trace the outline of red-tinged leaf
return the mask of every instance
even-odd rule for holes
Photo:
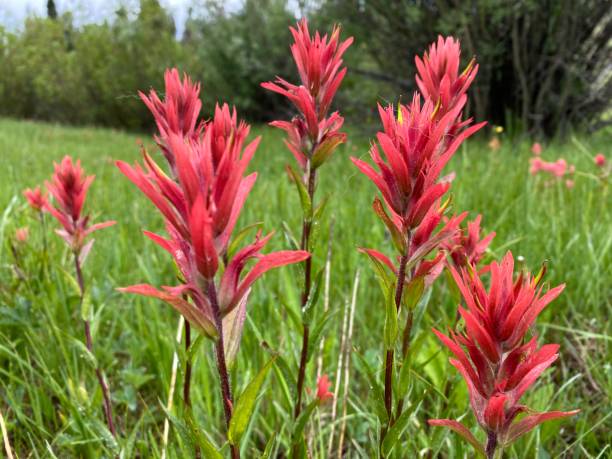
[[[351,157],[351,161],[358,167],[360,171],[368,177],[377,187],[380,191],[384,198],[388,202],[393,202],[392,196],[390,191],[386,183],[378,173],[374,169],[371,165],[355,157]]]
[[[405,253],[407,243],[406,239],[401,230],[401,221],[394,221],[387,213],[384,208],[382,203],[378,197],[376,197],[372,206],[374,211],[384,223],[388,230],[397,249],[401,253]]]
[[[198,328],[207,336],[214,339],[218,334],[211,318],[206,317],[203,311],[181,297],[181,296],[158,290],[154,287],[148,284],[138,284],[131,286],[117,289],[118,291],[137,294],[139,295],[157,298],[169,304],[185,317],[191,324]]]
[[[108,221],[95,224],[91,226],[85,231],[85,235],[88,235],[96,231],[112,226],[116,224],[116,221]]]
[[[441,426],[446,427],[452,430],[458,434],[473,446],[477,452],[483,456],[485,456],[485,452],[483,447],[474,436],[467,427],[457,421],[448,419],[428,419],[428,424],[432,426]]]
[[[581,411],[579,410],[575,410],[566,412],[558,411],[553,411],[529,415],[512,424],[505,439],[505,443],[511,443],[526,433],[527,433],[543,422],[550,420],[559,419],[569,417],[575,415]]]
[[[251,270],[240,283],[238,287],[231,303],[230,308],[235,307],[251,286],[256,280],[269,270],[291,264],[303,261],[310,257],[310,253],[302,250],[294,251],[279,251],[262,256]]]

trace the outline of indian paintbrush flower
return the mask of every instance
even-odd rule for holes
[[[495,236],[496,232],[492,232],[480,239],[480,223],[483,216],[479,215],[472,221],[467,222],[467,228],[457,233],[452,237],[444,242],[443,246],[448,252],[455,267],[463,267],[468,265],[476,266],[480,261],[490,243]]]
[[[216,108],[213,120],[196,125],[200,107],[198,97],[199,85],[192,85],[187,76],[181,84],[177,71],[166,71],[166,99],[162,102],[153,90],[147,100],[160,131],[157,141],[169,165],[170,175],[166,174],[148,153],[143,150],[143,167],[118,161],[117,166],[147,197],[158,209],[164,217],[168,238],[145,231],[146,235],[172,256],[180,272],[181,282],[178,286],[157,288],[147,284],[133,285],[119,290],[158,298],[168,303],[206,336],[214,340],[226,422],[228,427],[232,415],[233,403],[227,365],[231,363],[238,349],[246,313],[246,305],[251,286],[259,277],[272,268],[302,261],[310,256],[307,251],[282,251],[263,255],[262,250],[272,235],[262,236],[259,231],[254,241],[234,254],[229,253],[231,235],[244,203],[256,179],[256,173],[246,175],[246,169],[259,143],[259,137],[245,145],[250,128],[245,122],[238,122],[236,112],[226,105]],[[239,445],[231,444],[232,458],[239,457]],[[258,260],[247,272],[246,265],[252,259]]]
[[[55,205],[48,201],[44,204],[44,210],[48,211],[58,222],[62,227],[55,232],[63,238],[73,252],[77,284],[80,292],[81,315],[83,320],[85,336],[85,345],[89,352],[93,354],[93,341],[91,332],[90,313],[83,307],[86,303],[85,294],[85,284],[82,272],[82,266],[94,243],[94,238],[87,241],[87,237],[95,231],[114,225],[116,221],[108,221],[91,225],[89,215],[83,215],[83,206],[90,186],[95,176],[86,176],[79,159],[75,163],[70,156],[65,156],[59,164],[55,163],[55,170],[50,182],[46,182],[46,187],[54,199]],[[112,435],[116,437],[116,431],[113,420],[110,390],[101,368],[98,365],[95,369],[96,376],[103,395],[103,407],[108,428]]]
[[[335,26],[330,35],[322,35],[317,31],[311,36],[306,18],[297,23],[297,28],[290,27],[294,40],[291,50],[302,84],[296,85],[279,77],[273,82],[266,82],[261,84],[264,88],[282,95],[292,102],[299,113],[289,121],[281,120],[274,121],[270,124],[286,131],[289,139],[284,142],[296,159],[302,171],[301,177],[288,165],[288,171],[298,186],[303,207],[302,235],[300,249],[311,251],[311,228],[316,219],[314,196],[316,187],[316,171],[332,154],[335,149],[346,140],[346,134],[340,131],[344,121],[338,112],[329,113],[332,101],[348,69],[342,67],[342,56],[353,41],[352,37],[340,43],[340,28]],[[301,411],[302,399],[308,354],[309,326],[306,320],[302,320],[303,335],[301,352],[297,381],[297,395],[294,408],[294,417],[298,417]],[[312,278],[312,259],[307,259],[304,268],[304,287],[302,295],[302,308],[306,305],[310,297]]]
[[[449,331],[448,335],[433,330],[442,342],[455,355],[449,362],[458,369],[468,386],[471,407],[479,424],[487,434],[487,444],[484,448],[467,428],[457,421],[446,419],[429,420],[429,424],[449,427],[475,446],[477,450],[491,458],[498,448],[503,448],[544,421],[574,415],[579,411],[537,413],[520,403],[521,398],[537,379],[558,357],[558,344],[547,344],[538,348],[536,335],[528,336],[538,314],[563,291],[564,284],[547,290],[542,284],[544,268],[535,276],[523,271],[514,279],[514,259],[509,251],[501,263],[493,262],[486,270],[490,275],[488,292],[480,276],[473,267],[449,268],[467,307],[459,306],[459,312],[465,324],[464,332]]]
[[[23,194],[31,208],[37,211],[42,212],[47,204],[47,193],[42,190],[40,186],[38,186],[33,189],[27,188],[29,189],[24,190]]]
[[[48,201],[44,205],[44,209],[50,213],[60,224],[62,228],[56,231],[66,242],[74,253],[80,256],[82,264],[93,243],[93,238],[86,243],[86,238],[95,231],[114,225],[116,221],[108,221],[95,224],[91,224],[89,215],[82,215],[83,207],[88,190],[95,176],[85,176],[79,160],[74,162],[70,156],[65,156],[59,164],[55,163],[55,171],[50,182],[46,182],[46,187],[54,199],[55,205]]]
[[[415,58],[418,71],[417,81],[421,94],[415,93],[409,105],[398,104],[397,111],[392,105],[385,108],[378,106],[384,131],[377,133],[377,143],[371,144],[370,153],[374,166],[358,158],[351,158],[354,164],[376,185],[382,196],[382,201],[376,197],[373,205],[374,211],[383,222],[390,234],[397,254],[397,265],[382,253],[372,249],[361,249],[372,259],[379,272],[388,268],[394,273],[382,283],[386,301],[394,300],[393,311],[387,304],[385,330],[384,401],[388,419],[387,425],[381,426],[380,440],[381,446],[388,430],[402,413],[404,399],[400,396],[394,413],[393,404],[393,384],[396,341],[400,334],[393,331],[397,326],[388,329],[388,324],[397,323],[403,304],[407,303],[406,323],[401,334],[402,360],[407,366],[414,309],[423,292],[442,272],[444,265],[444,252],[439,250],[446,241],[455,236],[466,213],[451,218],[440,228],[440,224],[451,200],[443,202],[442,198],[449,188],[452,176],[440,177],[441,172],[463,141],[486,123],[471,125],[472,119],[463,120],[462,112],[467,100],[466,92],[478,70],[473,60],[460,76],[458,72],[460,55],[459,43],[452,38],[444,39],[440,37],[423,59]],[[404,291],[410,292],[408,301],[404,299]],[[389,314],[395,314],[396,318],[389,320]],[[433,258],[426,258],[434,251]]]
[[[342,56],[353,41],[352,37],[340,43],[340,28],[335,26],[330,36],[320,35],[317,31],[313,37],[309,33],[307,20],[304,19],[297,24],[297,28],[290,27],[295,43],[291,45],[291,51],[299,73],[301,84],[295,85],[279,77],[273,82],[262,83],[262,87],[281,94],[291,101],[300,113],[290,121],[275,121],[270,124],[286,131],[289,139],[284,141],[304,171],[309,167],[315,169],[326,161],[338,145],[345,142],[346,135],[340,131],[344,120],[337,111],[328,116],[332,101],[346,73],[346,68],[342,68]]]

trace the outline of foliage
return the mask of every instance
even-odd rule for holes
[[[465,45],[464,64],[475,54],[481,66],[469,110],[476,117],[523,132],[554,134],[567,132],[568,127],[582,125],[596,128],[607,121],[601,117],[608,110],[612,92],[608,40],[612,17],[606,2],[598,0],[528,1],[478,0],[473,2],[354,0],[326,0],[299,12],[309,16],[313,25],[323,30],[340,21],[347,36],[355,36],[355,43],[346,56],[349,71],[337,104],[346,116],[367,126],[376,116],[375,101],[396,102],[397,93],[409,99],[415,87],[413,58],[441,33],[458,36]],[[0,115],[39,119],[75,124],[93,124],[138,130],[151,127],[150,120],[136,96],[136,91],[160,86],[162,69],[176,66],[204,84],[204,107],[211,107],[216,99],[237,104],[248,120],[260,121],[290,116],[291,107],[257,85],[279,74],[293,81],[295,72],[287,56],[288,26],[295,22],[295,11],[287,0],[244,0],[240,8],[230,11],[222,0],[210,0],[194,6],[186,22],[183,37],[176,37],[176,26],[157,0],[142,0],[137,16],[122,7],[106,23],[75,26],[69,13],[53,20],[30,17],[20,32],[0,31]]]

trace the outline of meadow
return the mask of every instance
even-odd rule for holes
[[[143,236],[141,229],[162,231],[162,220],[153,207],[116,168],[113,161],[139,159],[138,136],[117,131],[0,119],[0,290],[0,409],[12,449],[20,457],[160,457],[174,351],[184,358],[183,346],[175,344],[178,314],[159,301],[118,293],[115,288],[145,281],[155,285],[173,285],[176,274],[164,252]],[[454,211],[470,210],[470,218],[482,213],[485,232],[497,231],[486,259],[501,257],[509,249],[533,272],[546,261],[550,285],[567,282],[566,291],[543,312],[535,328],[541,340],[561,344],[560,358],[525,398],[534,409],[581,409],[579,416],[543,425],[517,442],[506,455],[519,458],[603,458],[612,455],[612,364],[612,203],[608,179],[601,179],[592,157],[599,151],[608,156],[612,130],[590,135],[568,135],[564,141],[545,144],[542,157],[550,161],[562,157],[575,166],[572,189],[563,181],[529,175],[530,142],[501,135],[501,148],[492,152],[485,137],[467,140],[444,171],[457,173],[452,189]],[[373,271],[357,247],[389,247],[388,238],[371,209],[374,186],[349,162],[349,156],[366,157],[369,139],[349,126],[349,138],[321,171],[320,196],[329,195],[328,208],[315,234],[324,240],[331,236],[329,288],[325,299],[334,313],[327,329],[322,353],[313,360],[306,386],[314,390],[317,359],[334,384],[342,376],[336,408],[322,407],[307,430],[315,457],[327,457],[331,433],[334,457],[343,431],[345,457],[370,457],[377,424],[372,407],[370,384],[382,377],[370,369],[380,367],[384,306]],[[49,178],[54,166],[66,153],[81,159],[87,172],[96,175],[86,206],[97,221],[112,219],[118,224],[95,234],[96,242],[84,268],[94,310],[94,355],[108,375],[119,433],[118,445],[107,432],[101,411],[101,394],[80,340],[82,332],[74,292],[66,273],[72,270],[70,254],[52,230],[56,223],[47,218],[44,229],[22,197],[22,190]],[[469,409],[466,386],[431,330],[453,322],[456,312],[446,280],[439,280],[415,322],[415,341],[419,347],[414,382],[427,395],[415,408],[395,457],[471,457],[473,451],[452,433],[425,424],[430,417],[462,418],[471,427],[476,423]],[[300,268],[291,266],[267,274],[251,294],[243,340],[232,374],[237,393],[268,360],[277,351],[294,375],[300,350],[298,311]],[[262,125],[252,130],[264,137],[250,168],[260,174],[239,222],[261,221],[264,232],[276,231],[269,250],[286,248],[300,235],[289,232],[301,224],[300,203],[284,167],[294,160],[282,144],[283,134]],[[259,401],[242,448],[243,457],[260,457],[270,439],[271,457],[284,457],[290,441],[292,390],[281,365],[276,365]],[[221,411],[211,343],[202,340],[195,352],[192,398],[196,422],[216,444],[222,444]],[[342,395],[347,381],[338,365],[345,315],[355,305],[349,364],[351,368],[346,398]],[[178,429],[171,429],[166,458],[189,457],[194,450]],[[329,252],[325,244],[319,244],[315,269],[320,269]],[[15,230],[29,227],[27,242],[16,242]],[[149,135],[139,137],[157,155]],[[181,411],[180,392],[177,388],[174,411]]]

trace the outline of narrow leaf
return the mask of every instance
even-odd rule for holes
[[[257,398],[260,393],[262,386],[271,367],[277,357],[273,357],[259,372],[248,385],[240,396],[235,405],[233,414],[230,423],[228,433],[228,440],[233,445],[238,445],[243,434],[248,426],[251,417],[254,409]]]

